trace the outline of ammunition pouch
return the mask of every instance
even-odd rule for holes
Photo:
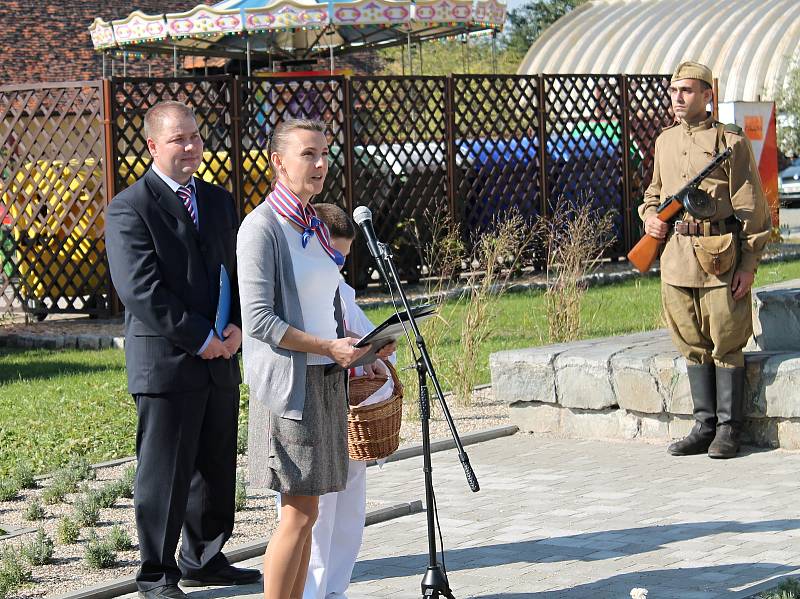
[[[737,257],[736,243],[737,237],[733,232],[720,235],[698,236],[693,238],[693,247],[695,255],[702,269],[708,274],[718,276],[725,274],[733,267]]]

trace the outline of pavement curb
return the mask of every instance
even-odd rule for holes
[[[135,577],[128,576],[88,587],[58,596],[54,599],[109,599],[131,593],[136,592]],[[421,499],[408,502],[403,502],[368,512],[365,517],[365,527],[404,516],[422,512],[424,508]],[[269,540],[265,538],[235,547],[225,553],[231,563],[238,563],[264,554]],[[513,435],[519,430],[515,424],[486,430],[461,436],[461,443],[465,446]],[[399,450],[387,458],[386,462],[393,462],[422,455],[422,446],[414,446]],[[448,450],[455,447],[455,442],[451,439],[431,443],[431,453]],[[105,462],[101,465],[113,465],[130,461],[135,458],[124,458],[110,462]],[[368,466],[377,465],[373,462],[368,462]]]

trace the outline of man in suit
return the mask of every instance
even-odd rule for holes
[[[233,530],[236,459],[236,444],[240,374],[237,356],[241,341],[241,322],[236,277],[235,250],[238,221],[232,197],[226,190],[193,177],[203,158],[203,144],[192,109],[180,102],[161,102],[146,113],[143,125],[153,166],[134,184],[117,195],[109,205],[106,218],[106,246],[113,283],[125,308],[125,349],[129,391],[134,397],[138,419],[136,450],[138,463],[134,503],[141,559],[137,582],[141,599],[185,599],[178,582],[188,586],[245,584],[259,581],[259,571],[234,568],[220,551]],[[220,336],[213,332],[223,264],[231,280],[231,319]],[[178,560],[174,556],[182,528],[183,540]]]

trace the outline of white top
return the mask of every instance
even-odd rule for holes
[[[346,329],[362,337],[364,336],[375,328],[373,324],[358,305],[355,299],[355,291],[344,279],[340,278],[339,285],[339,289],[344,316],[345,325]]]
[[[316,234],[312,235],[306,247],[302,248],[302,235],[290,223],[287,219],[277,215],[277,220],[280,224],[290,250],[292,264],[304,325],[304,332],[322,339],[332,340],[338,337],[333,303],[340,278],[338,267],[321,245]],[[307,365],[329,364],[333,362],[329,357],[311,353],[307,353]]]

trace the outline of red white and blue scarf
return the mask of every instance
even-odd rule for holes
[[[304,207],[299,198],[284,185],[277,181],[273,190],[265,199],[276,213],[302,228],[302,247],[306,248],[311,237],[316,233],[321,246],[336,264],[341,267],[344,263],[344,257],[340,252],[333,248],[330,242],[330,234],[327,226],[317,217],[316,212],[310,203]]]

